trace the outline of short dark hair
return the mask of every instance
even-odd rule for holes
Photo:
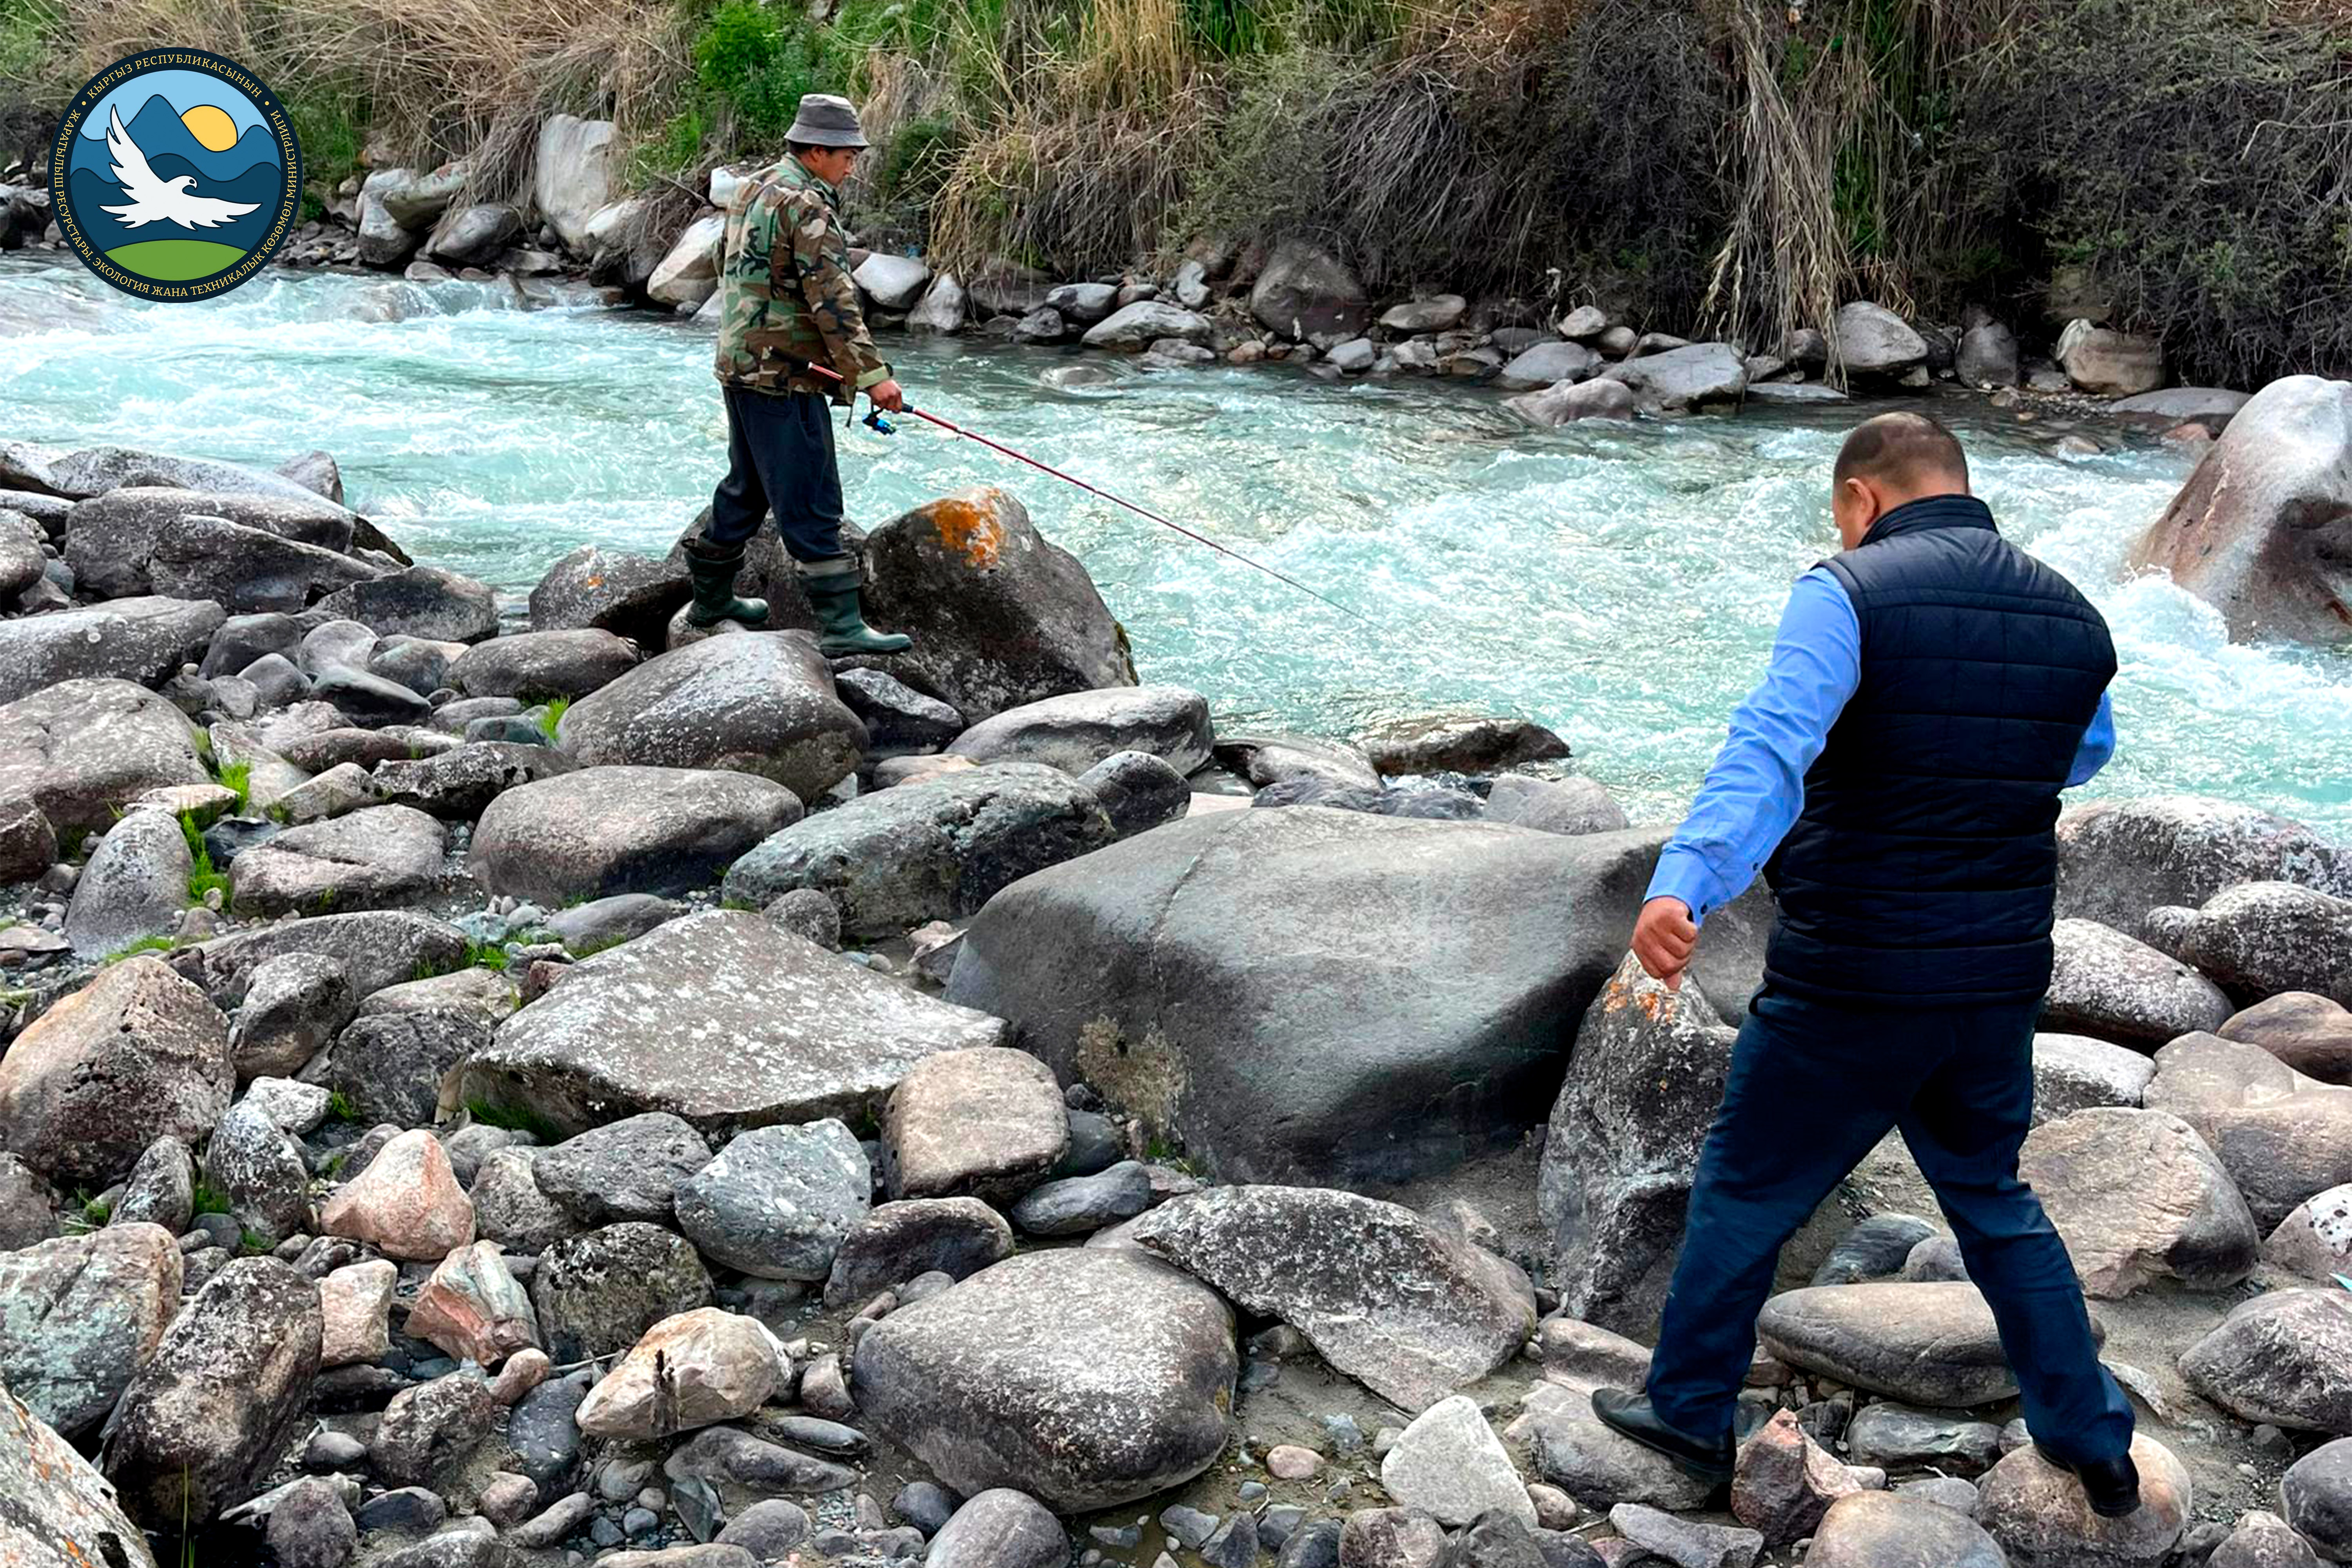
[[[824,152],[829,150],[821,144],[798,142],[787,142],[787,152],[795,156],[803,156],[808,153]]]
[[[1910,490],[1922,489],[1938,478],[1955,480],[1959,492],[1969,489],[1969,468],[1961,444],[1944,426],[1927,416],[1906,411],[1875,416],[1855,427],[1843,443],[1834,465],[1833,483],[1840,486],[1852,478],[1868,478]]]

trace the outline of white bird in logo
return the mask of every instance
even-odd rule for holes
[[[131,229],[152,222],[169,222],[190,227],[209,228],[257,210],[259,204],[244,204],[190,195],[194,177],[184,174],[164,182],[154,174],[144,154],[124,129],[118,110],[110,106],[110,124],[106,139],[113,159],[110,172],[131,199],[126,205],[102,206],[102,210],[118,217]]]

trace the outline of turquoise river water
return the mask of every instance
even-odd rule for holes
[[[1394,715],[1444,710],[1523,713],[1552,725],[1638,820],[1667,820],[1689,799],[1736,701],[1759,674],[1790,578],[1830,549],[1825,470],[1851,411],[1530,430],[1489,393],[1419,381],[1333,384],[1277,367],[1150,373],[1094,355],[891,341],[915,401],[1218,537],[1361,612],[1369,627],[1163,530],[912,420],[893,438],[857,429],[840,440],[852,516],[872,524],[931,496],[982,481],[1013,488],[1045,532],[1081,557],[1131,635],[1143,677],[1208,692],[1222,721],[1345,734]],[[75,266],[0,261],[0,436],[62,446],[110,442],[268,466],[315,447],[340,459],[350,499],[423,560],[485,578],[516,606],[549,563],[583,542],[659,552],[699,508],[723,468],[724,426],[703,331],[647,313],[511,309],[503,285],[415,286],[383,279],[279,273],[211,304],[144,305],[114,294]],[[2126,578],[2121,563],[2189,471],[2184,457],[2105,428],[2105,456],[2053,456],[2050,428],[1956,398],[1937,406],[1962,426],[1983,492],[2011,533],[2081,583],[2111,619],[2120,649],[2118,760],[2089,793],[2209,792],[2352,831],[2352,653],[2228,642],[2218,615],[2158,577]],[[1086,357],[1111,370],[1105,384],[1061,390],[1045,374]]]

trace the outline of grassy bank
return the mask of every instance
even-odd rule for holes
[[[855,194],[869,237],[923,246],[959,267],[1003,258],[1070,277],[1168,257],[1193,236],[1319,235],[1382,290],[1426,285],[1618,306],[1644,326],[1733,332],[1762,344],[1859,295],[1948,321],[1977,304],[2034,327],[2052,283],[2164,340],[2184,378],[2244,384],[2298,368],[2352,374],[2352,9],[2335,0],[837,0],[822,15],[758,0],[0,0],[0,73],[37,97],[140,45],[164,40],[215,48],[256,64],[294,105],[314,168],[348,170],[369,144],[403,160],[474,152],[486,192],[519,188],[538,118],[561,109],[619,121],[639,179],[691,177],[711,163],[774,152],[800,93],[828,89],[858,98],[880,148]]]

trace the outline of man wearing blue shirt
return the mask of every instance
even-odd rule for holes
[[[2076,1474],[2096,1512],[2121,1517],[2139,1506],[2130,1407],[2098,1358],[2071,1259],[2016,1165],[2032,1110],[2032,1035],[2051,974],[2058,793],[2095,774],[2116,743],[2106,690],[2116,663],[2103,618],[2062,575],[2004,542],[1969,485],[1960,445],[1933,419],[1894,413],[1857,426],[1835,462],[1832,513],[1844,551],[1798,579],[1762,683],[1744,703],[1686,820],[1661,856],[1632,944],[1649,974],[1678,989],[1706,916],[1764,874],[1779,908],[1761,984],[1738,1035],[1720,1111],[1702,1148],[1679,1258],[1644,1393],[1600,1390],[1592,1403],[1604,1422],[1705,1479],[1730,1477],[1733,1411],[1781,1246],[1887,1131],[1898,1128],[1951,1223],[1969,1272],[1991,1305],[2032,1435],[2045,1458]]]

